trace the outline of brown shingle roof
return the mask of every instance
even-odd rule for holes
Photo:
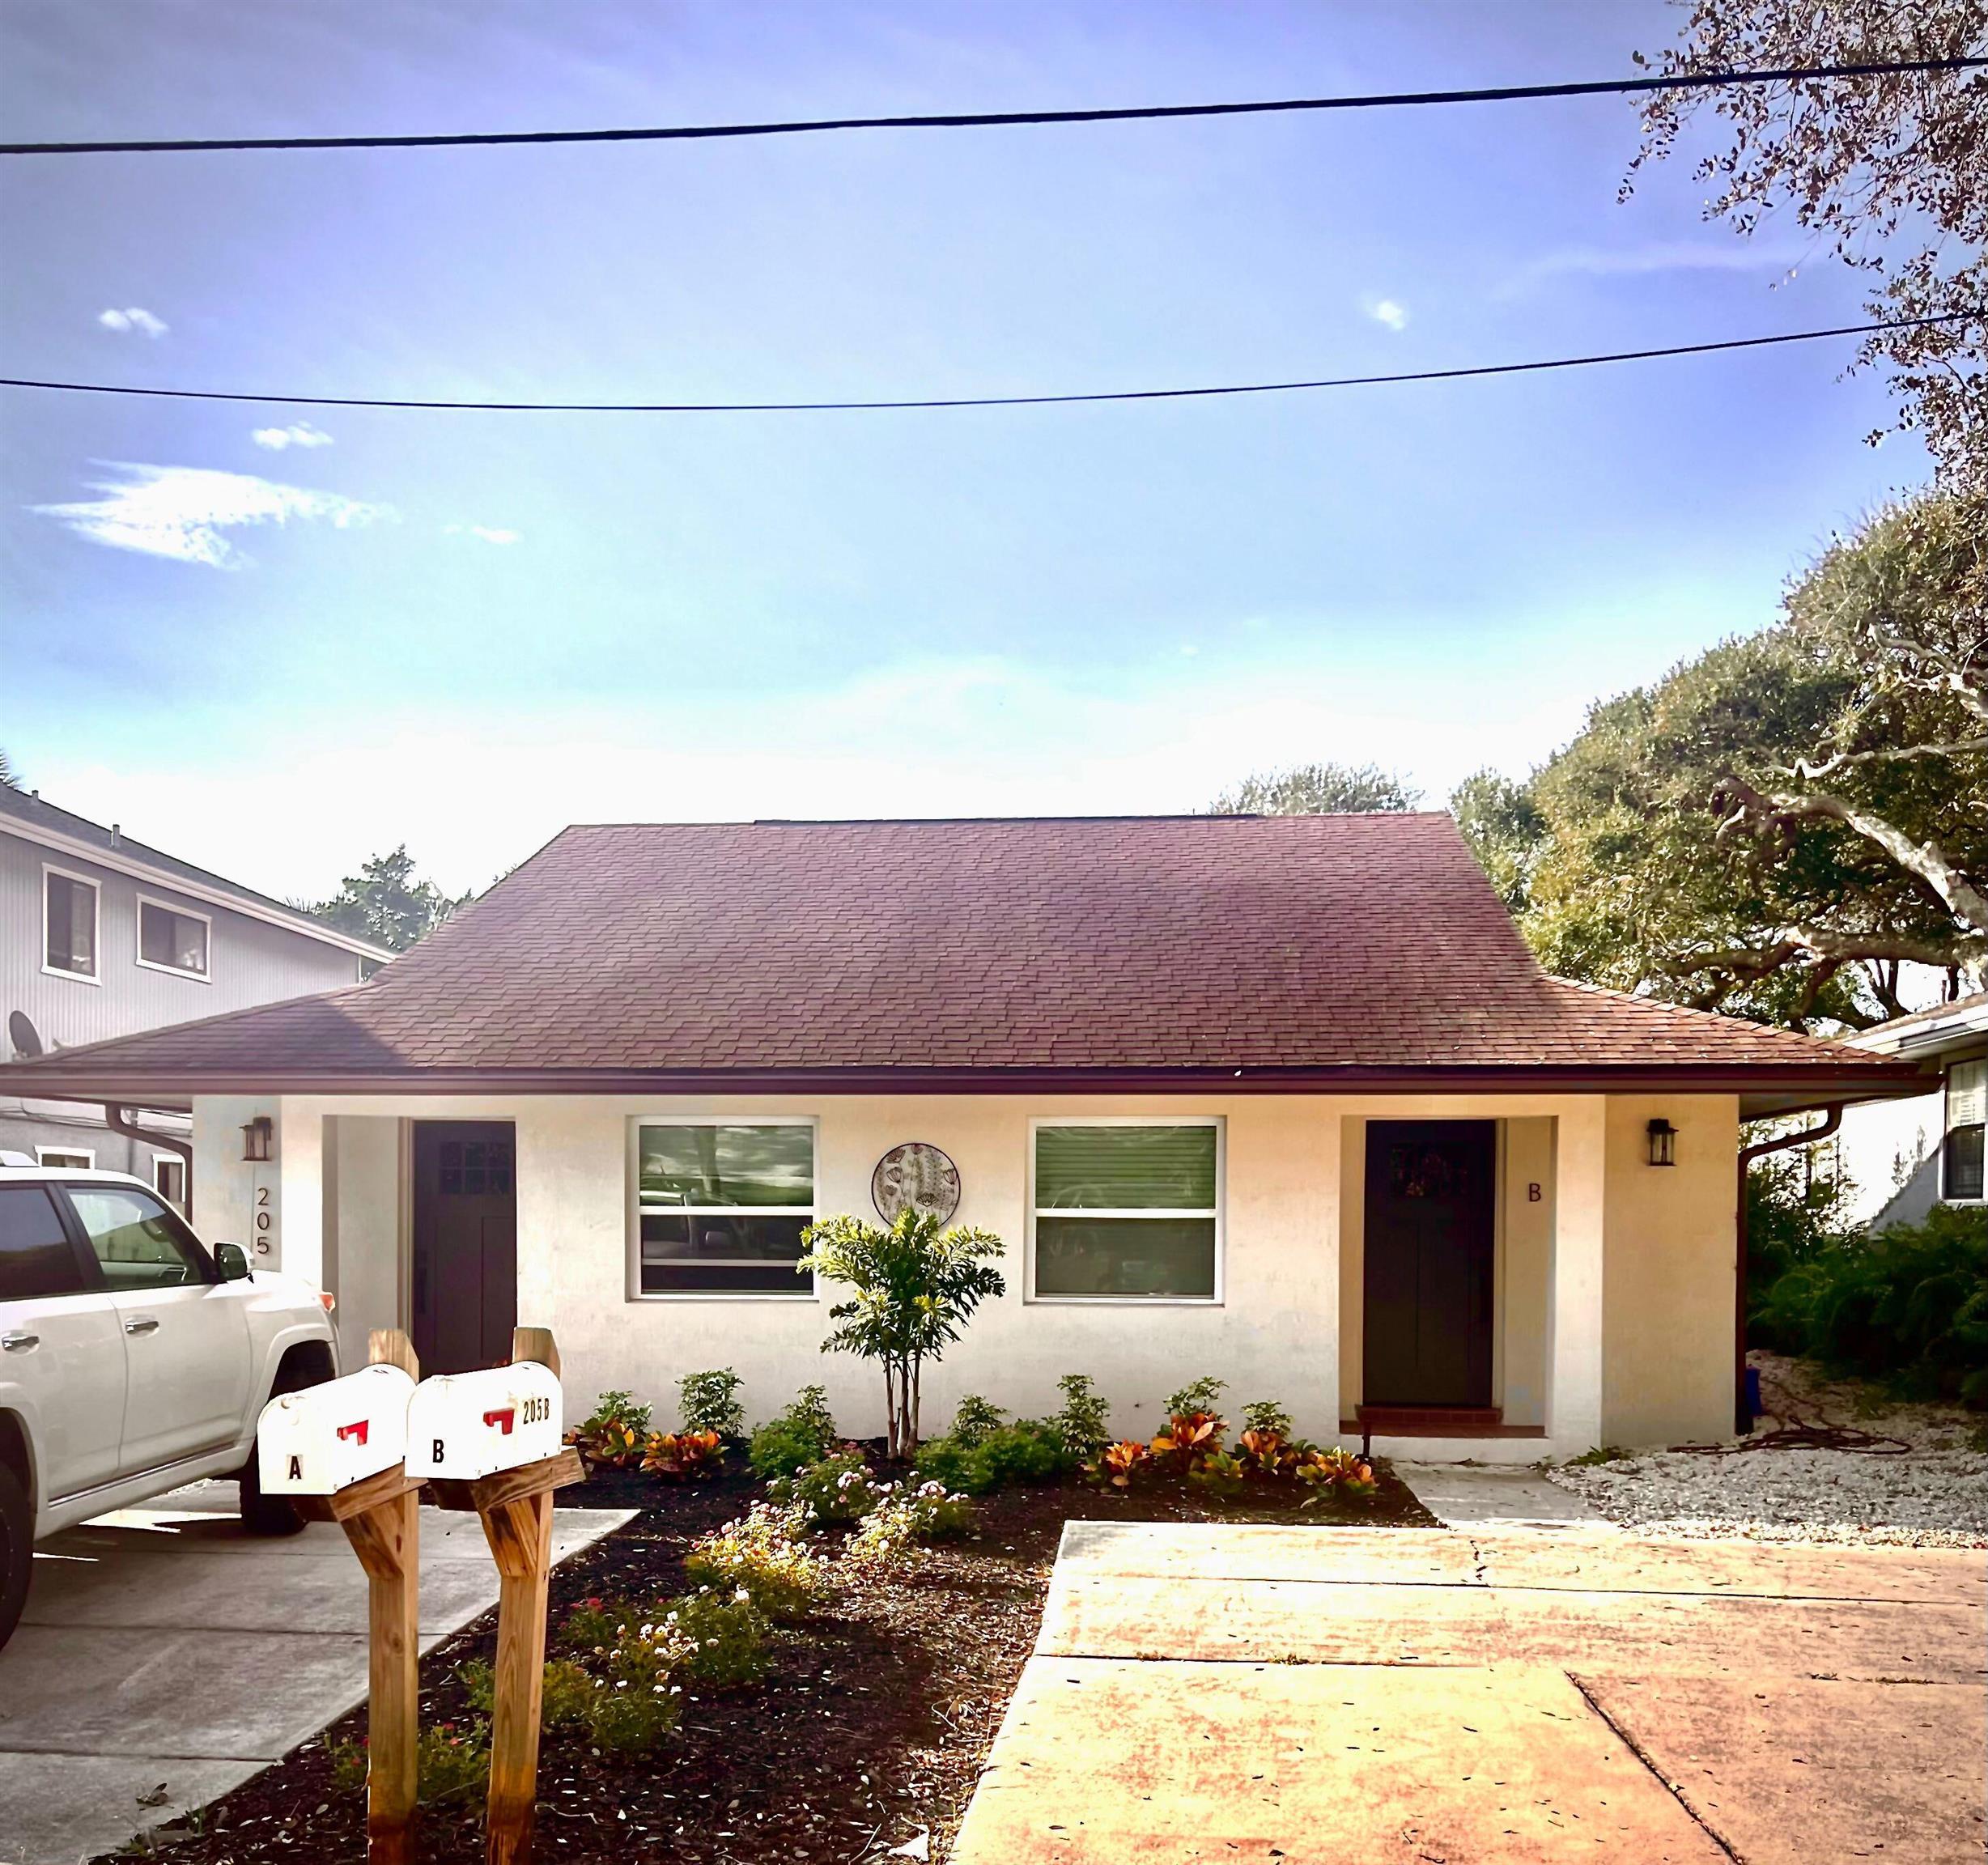
[[[1191,1077],[1446,1078],[1486,1071],[1626,1072],[1672,1081],[1681,1068],[1710,1079],[1799,1076],[1880,1085],[1896,1068],[1841,1046],[1549,979],[1541,974],[1447,815],[1421,814],[1264,818],[1216,817],[581,826],[570,828],[465,912],[365,985],[130,1037],[0,1072],[10,1088],[53,1077],[142,1087],[496,1085],[596,1087],[698,1077],[860,1080],[907,1070],[932,1087],[1022,1071],[1030,1078]]]

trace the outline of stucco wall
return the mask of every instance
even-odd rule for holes
[[[1736,1232],[1738,1110],[1732,1098],[1653,1098],[1613,1096],[1608,1103],[1602,1438],[1607,1443],[1635,1446],[1723,1438],[1732,1428]],[[1677,1128],[1675,1167],[1655,1168],[1647,1163],[1647,1122],[1660,1115]]]
[[[749,1417],[769,1416],[805,1382],[820,1381],[850,1430],[881,1430],[881,1383],[868,1366],[819,1352],[830,1299],[627,1299],[628,1119],[640,1114],[817,1116],[818,1210],[869,1214],[871,1168],[889,1146],[915,1138],[941,1145],[960,1166],[965,1192],[958,1221],[993,1230],[1007,1241],[1008,1294],[984,1309],[927,1383],[926,1427],[942,1427],[960,1393],[974,1390],[1022,1413],[1051,1408],[1059,1374],[1085,1371],[1106,1390],[1121,1432],[1149,1433],[1166,1391],[1204,1372],[1230,1380],[1229,1404],[1272,1396],[1291,1407],[1302,1430],[1329,1440],[1358,1393],[1360,1166],[1366,1118],[1497,1118],[1504,1122],[1499,1239],[1499,1390],[1513,1424],[1545,1425],[1548,1440],[1516,1440],[1527,1456],[1698,1435],[1729,1413],[1735,1107],[1729,1098],[1617,1102],[1568,1096],[1366,1098],[1240,1096],[1226,1098],[822,1098],[818,1099],[431,1097],[202,1100],[198,1111],[197,1221],[208,1237],[250,1237],[259,1195],[269,1192],[275,1263],[336,1285],[349,1359],[405,1300],[404,1120],[508,1119],[517,1129],[519,1316],[558,1331],[575,1404],[607,1385],[632,1387],[671,1417],[675,1382],[686,1370],[729,1365],[744,1377]],[[1225,1288],[1220,1306],[1031,1302],[1024,1295],[1030,1119],[1109,1114],[1219,1115],[1226,1121]],[[277,1162],[243,1164],[239,1125],[257,1111],[279,1114]],[[1678,1167],[1662,1172],[1643,1163],[1643,1123],[1661,1111],[1680,1128]]]

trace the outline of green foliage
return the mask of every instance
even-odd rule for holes
[[[829,1455],[838,1439],[835,1422],[826,1404],[825,1387],[808,1386],[785,1410],[754,1430],[748,1451],[748,1461],[755,1475],[765,1479],[789,1476]]]
[[[601,1392],[588,1418],[567,1434],[567,1442],[575,1444],[588,1463],[607,1468],[622,1468],[639,1461],[648,1432],[652,1408],[625,1390],[612,1389]]]
[[[1837,539],[1789,589],[1781,622],[1681,662],[1658,682],[1595,704],[1580,734],[1519,787],[1480,773],[1452,801],[1461,826],[1547,970],[1558,975],[1778,1024],[1865,1026],[1900,1011],[1899,966],[1916,962],[1961,970],[1988,962],[1988,756],[1978,709],[1988,689],[1988,510],[1952,497],[1926,496],[1877,512],[1853,535]]]
[[[953,1438],[940,1438],[920,1447],[914,1464],[919,1476],[970,1496],[983,1494],[999,1488],[1054,1481],[1073,1469],[1077,1463],[1054,1423],[1024,1419],[997,1427],[969,1447]]]
[[[358,875],[346,877],[338,894],[308,909],[313,916],[340,930],[397,952],[405,951],[475,898],[472,893],[452,899],[427,882],[414,878],[414,863],[403,844],[388,855],[376,856],[363,863]]]
[[[1001,1425],[1008,1415],[1005,1411],[979,1396],[969,1394],[962,1397],[956,1408],[949,1436],[957,1443],[970,1448]]]
[[[1216,799],[1208,814],[1281,815],[1413,811],[1421,801],[1421,793],[1403,778],[1370,763],[1357,767],[1327,762],[1253,775]]]
[[[679,1408],[684,1433],[713,1432],[725,1440],[735,1439],[744,1435],[744,1414],[739,1395],[743,1382],[735,1372],[729,1369],[688,1373],[678,1381]]]
[[[788,1511],[807,1531],[851,1524],[862,1520],[876,1506],[882,1493],[860,1452],[848,1451],[823,1459],[769,1485],[769,1499],[775,1506]]]
[[[939,1361],[983,1300],[1005,1294],[1005,1280],[988,1260],[1003,1253],[1000,1240],[990,1233],[963,1227],[942,1230],[937,1213],[913,1208],[905,1209],[886,1230],[844,1215],[812,1226],[803,1234],[809,1252],[796,1267],[847,1286],[852,1294],[830,1308],[833,1327],[822,1350],[848,1352],[881,1365],[886,1381],[887,1453],[894,1459],[908,1457],[918,1442],[920,1378],[925,1360]]]
[[[490,1765],[488,1723],[478,1719],[465,1724],[444,1723],[422,1727],[417,1740],[417,1797],[422,1803],[435,1804],[462,1800],[479,1794],[487,1786]],[[367,1782],[368,1751],[363,1740],[339,1740],[327,1745],[333,1785],[346,1792],[363,1792]]]
[[[1288,1410],[1275,1400],[1259,1400],[1246,1404],[1241,1413],[1244,1430],[1265,1436],[1272,1435],[1288,1441],[1293,1434],[1293,1421]]]
[[[1804,1350],[1800,1339],[1785,1336],[1767,1315],[1768,1297],[1780,1277],[1790,1268],[1853,1234],[1848,1207],[1854,1188],[1847,1177],[1832,1169],[1832,1156],[1825,1149],[1793,1148],[1754,1160],[1748,1169],[1746,1183],[1747,1289],[1749,1339],[1760,1345],[1798,1354]]]
[[[691,1681],[718,1688],[734,1687],[758,1680],[767,1668],[768,1621],[746,1588],[737,1588],[729,1596],[706,1587],[673,1600],[650,1635],[667,1641],[673,1649],[674,1670]]]
[[[1762,1306],[1762,1322],[1772,1335],[1831,1371],[1880,1379],[1909,1397],[1958,1399],[1972,1406],[1988,1407],[1988,1208],[1939,1205],[1921,1225],[1893,1226],[1874,1234],[1824,1242],[1795,1263],[1769,1289]]]
[[[845,1545],[843,1559],[861,1565],[886,1568],[911,1561],[924,1544],[961,1535],[969,1531],[975,1517],[972,1504],[936,1481],[927,1481],[913,1489],[887,1485],[879,1500]]]
[[[1193,1380],[1166,1397],[1163,1408],[1170,1419],[1195,1414],[1205,1414],[1220,1417],[1220,1399],[1227,1383],[1213,1376],[1206,1376]]]
[[[791,1511],[760,1502],[742,1516],[703,1536],[693,1544],[685,1560],[685,1572],[694,1584],[730,1595],[742,1587],[761,1612],[774,1621],[791,1621],[805,1617],[818,1596],[821,1586],[820,1564],[803,1541],[804,1526]]]
[[[1247,1473],[1243,1462],[1217,1445],[1213,1451],[1189,1466],[1187,1474],[1188,1483],[1218,1499],[1230,1499],[1242,1491]]]
[[[1094,1464],[1111,1439],[1108,1404],[1088,1375],[1073,1374],[1062,1376],[1056,1383],[1064,1402],[1047,1421],[1057,1434],[1067,1458],[1078,1465]]]

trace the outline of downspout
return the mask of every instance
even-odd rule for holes
[[[185,1162],[185,1192],[186,1209],[189,1213],[193,1208],[193,1149],[190,1141],[142,1127],[132,1121],[123,1104],[111,1102],[104,1104],[104,1119],[108,1128],[126,1138],[178,1153]]]
[[[1735,1430],[1736,1434],[1744,1436],[1752,1430],[1752,1417],[1748,1401],[1746,1351],[1748,1294],[1748,1175],[1752,1162],[1768,1154],[1827,1139],[1838,1131],[1843,1117],[1843,1103],[1836,1103],[1822,1109],[1824,1117],[1819,1125],[1744,1147],[1738,1154],[1736,1295],[1735,1332]]]

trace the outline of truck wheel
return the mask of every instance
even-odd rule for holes
[[[246,1532],[257,1536],[278,1537],[295,1535],[307,1524],[292,1502],[286,1497],[265,1497],[260,1485],[259,1438],[239,1476],[240,1515]],[[328,1376],[293,1360],[279,1369],[271,1395],[272,1398],[321,1383]]]
[[[6,1643],[24,1608],[31,1573],[33,1519],[27,1494],[16,1473],[8,1466],[0,1464],[0,1647]]]

